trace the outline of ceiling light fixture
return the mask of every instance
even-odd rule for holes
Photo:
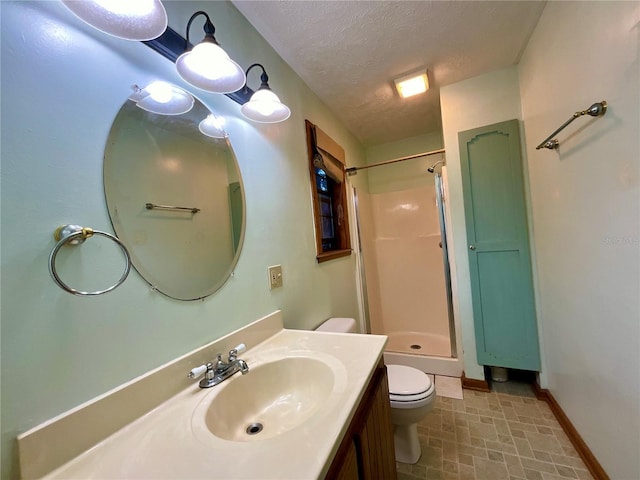
[[[429,88],[429,83],[426,69],[419,72],[416,72],[399,78],[394,80],[397,91],[401,98],[405,98],[426,92]]]
[[[129,99],[135,102],[137,106],[149,112],[164,115],[180,115],[189,112],[192,108],[194,104],[194,98],[187,92],[179,88],[164,82],[156,81],[142,89],[135,85],[132,86],[134,92],[130,95]]]
[[[197,16],[204,15],[206,19],[204,26],[205,37],[202,42],[178,57],[176,61],[176,67],[179,74],[183,79],[192,85],[208,92],[226,94],[240,90],[246,82],[246,77],[244,72],[238,64],[234,62],[220,46],[214,36],[215,28],[208,15],[201,10],[192,15],[187,25],[186,34],[186,48],[189,49],[189,35],[191,24]]]
[[[263,66],[256,63],[247,68],[246,75],[248,77],[249,71],[256,66],[262,68],[261,80],[261,84],[257,91],[250,97],[250,100],[241,107],[241,113],[247,118],[254,121],[262,123],[274,123],[281,122],[289,118],[291,112],[289,108],[281,102],[279,98],[270,88],[268,84],[268,76]]]
[[[154,39],[162,35],[167,28],[168,22],[166,10],[160,0],[115,1],[111,0],[82,0],[62,0],[63,4],[81,20],[104,33],[120,38],[137,41],[146,41]]]
[[[217,117],[213,114],[209,114],[206,118],[199,123],[199,128],[200,132],[209,137],[223,139],[227,137],[227,133],[224,129],[224,119]]]

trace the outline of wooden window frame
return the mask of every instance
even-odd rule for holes
[[[305,125],[308,155],[308,161],[312,194],[313,211],[316,246],[316,259],[318,263],[352,255],[350,234],[345,170],[345,157],[344,150],[324,132],[310,121],[305,120]],[[332,158],[338,161],[342,174],[342,182],[334,182],[334,194],[332,198],[334,207],[334,216],[337,216],[338,205],[342,207],[342,216],[343,220],[340,225],[334,224],[338,244],[336,249],[323,250],[322,225],[319,194],[316,182],[316,168],[313,160],[314,156],[319,149],[329,153]]]

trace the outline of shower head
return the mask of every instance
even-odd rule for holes
[[[437,164],[443,164],[444,166],[444,162],[445,161],[441,160],[439,161],[438,161],[431,166],[427,168],[427,170],[429,173],[433,173],[435,172],[435,168],[439,165]]]

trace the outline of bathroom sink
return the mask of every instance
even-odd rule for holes
[[[302,424],[321,410],[333,390],[336,379],[332,366],[325,362],[311,357],[289,357],[251,367],[246,375],[237,375],[213,388],[221,389],[205,406],[206,410],[204,420],[210,433],[225,440],[242,442],[257,441],[273,437],[289,431]]]

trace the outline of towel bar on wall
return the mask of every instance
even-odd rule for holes
[[[607,108],[607,101],[602,101],[591,105],[588,109],[581,111],[575,112],[572,117],[540,143],[536,148],[538,150],[542,148],[553,149],[557,149],[559,146],[559,141],[552,138],[577,118],[586,114],[595,117],[605,115]]]
[[[130,255],[127,249],[120,239],[108,233],[77,225],[68,224],[58,227],[54,233],[54,237],[58,242],[54,247],[49,257],[49,271],[56,284],[69,293],[81,296],[91,296],[100,295],[112,291],[124,282],[130,272],[131,266],[131,260]],[[74,246],[78,245],[94,235],[103,236],[112,240],[120,247],[125,257],[126,265],[122,276],[115,284],[108,288],[100,291],[90,292],[80,291],[68,286],[59,276],[56,270],[55,263],[57,255],[61,247],[65,245]]]
[[[156,209],[166,210],[181,211],[188,211],[195,214],[201,210],[195,207],[184,207],[168,205],[162,205],[150,203],[146,203],[145,208],[149,210]]]

